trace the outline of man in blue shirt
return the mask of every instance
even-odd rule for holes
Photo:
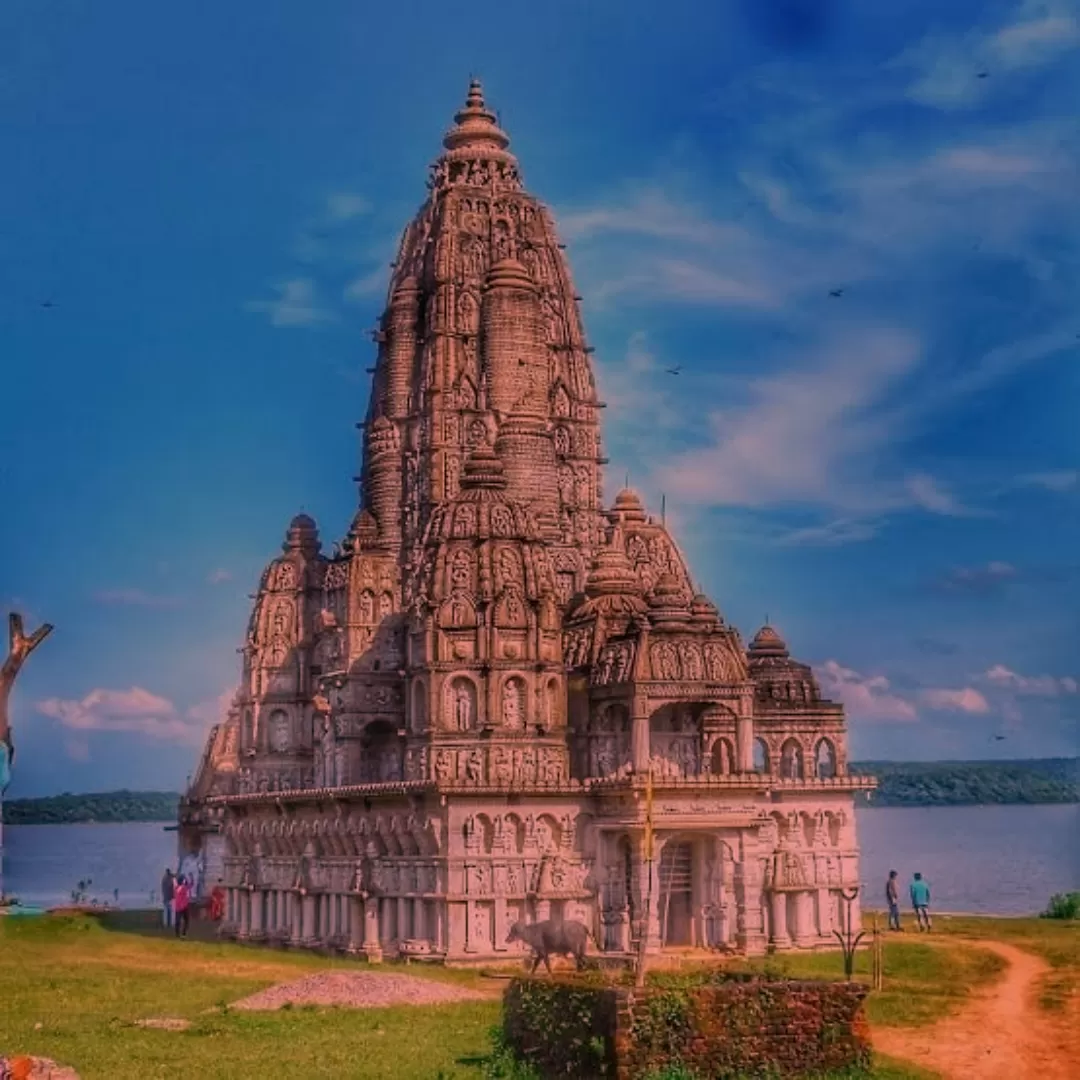
[[[925,930],[929,932],[932,928],[928,908],[930,900],[930,890],[928,885],[922,878],[921,873],[916,872],[910,886],[910,895],[917,919],[919,931]]]

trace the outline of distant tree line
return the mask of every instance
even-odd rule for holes
[[[1080,758],[1006,761],[904,762],[857,762],[849,766],[853,773],[876,775],[880,787],[868,798],[860,796],[861,803],[876,806],[935,806],[991,804],[1035,804],[1080,802]],[[3,804],[3,821],[9,825],[132,822],[149,821],[176,822],[180,795],[169,792],[134,792],[125,790],[105,793],[69,794],[40,798],[11,800]]]
[[[852,772],[877,776],[879,783],[878,789],[868,797],[861,797],[861,803],[876,806],[932,806],[998,804],[1036,804],[1080,802],[1080,759],[1073,758],[1002,761],[888,762],[858,762],[849,766]]]
[[[13,799],[3,803],[3,822],[10,825],[138,822],[153,821],[176,822],[180,795],[168,792],[138,792],[122,790],[113,792],[80,794],[64,794],[40,798]]]

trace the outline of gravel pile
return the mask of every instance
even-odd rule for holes
[[[314,974],[301,980],[276,985],[236,1002],[232,1008],[251,1010],[275,1010],[287,1005],[341,1006],[355,1008],[373,1008],[397,1005],[427,1005],[486,999],[482,993],[413,976],[387,973],[326,971]]]

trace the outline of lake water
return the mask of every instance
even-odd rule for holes
[[[931,883],[935,910],[1007,914],[1033,914],[1043,909],[1051,893],[1080,889],[1080,805],[930,808],[867,808],[856,811],[863,855],[862,872],[870,904],[878,907],[888,869],[898,869],[905,884],[916,869]],[[67,902],[79,879],[92,879],[91,895],[111,902],[116,888],[122,907],[147,907],[166,865],[176,865],[176,833],[165,832],[161,823],[13,826],[5,827],[4,891],[28,904],[51,905]]]

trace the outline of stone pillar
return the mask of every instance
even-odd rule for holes
[[[643,703],[636,707],[632,717],[631,737],[632,741],[632,762],[635,773],[647,773],[650,756],[650,718],[647,706]]]
[[[309,894],[302,896],[301,927],[301,940],[305,945],[314,944],[316,940],[316,896]]]
[[[754,728],[752,716],[748,715],[740,715],[737,720],[736,727],[736,764],[739,772],[753,772],[753,752]]]
[[[250,938],[256,939],[264,937],[264,921],[266,894],[262,889],[255,889],[251,894]]]
[[[816,937],[813,921],[813,899],[812,894],[808,889],[796,893],[796,914],[795,943],[801,947],[809,947],[813,945]]]
[[[819,937],[831,937],[833,929],[831,913],[831,906],[829,900],[829,892],[827,888],[817,888],[817,932]]]
[[[379,935],[379,900],[374,897],[367,897],[363,903],[363,937],[362,952],[369,962],[376,963],[381,961],[383,955]]]
[[[496,896],[494,903],[494,938],[493,945],[495,951],[502,952],[507,951],[506,937],[508,932],[507,921],[507,905],[505,896]]]
[[[396,936],[399,944],[405,940],[409,936],[408,917],[408,902],[405,897],[399,896],[397,900],[397,932]]]
[[[787,925],[787,894],[779,890],[772,890],[770,898],[772,921],[772,932],[771,936],[772,944],[778,948],[787,947],[790,943]]]
[[[249,923],[251,894],[248,890],[244,889],[239,891],[238,895],[240,912],[239,913],[239,923],[238,936],[242,939],[246,939],[250,931],[250,921]]]

